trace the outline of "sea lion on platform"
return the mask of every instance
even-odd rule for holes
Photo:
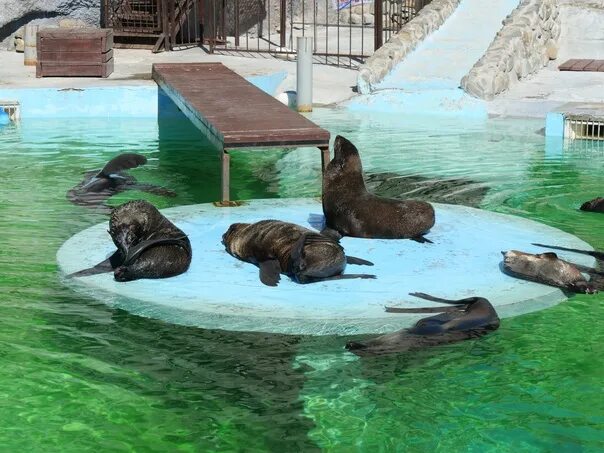
[[[435,223],[434,209],[429,203],[422,201],[390,199],[376,196],[367,191],[363,178],[362,165],[358,150],[350,141],[338,135],[334,144],[334,157],[325,170],[323,181],[323,208],[326,224],[324,234],[367,238],[399,239],[408,238],[421,242],[427,241],[423,236]]]
[[[534,254],[513,250],[502,252],[504,257],[503,262],[503,271],[507,274],[519,278],[556,287],[570,292],[579,293],[592,294],[597,292],[597,288],[583,276],[578,266],[561,259],[554,253],[550,252],[539,254]]]
[[[141,184],[133,177],[123,172],[126,170],[135,168],[145,164],[148,160],[145,156],[134,153],[125,153],[119,155],[111,160],[99,171],[97,170],[86,172],[84,180],[67,192],[68,199],[74,204],[87,207],[96,207],[100,206],[109,212],[111,208],[103,204],[111,196],[126,190],[136,190],[145,191],[150,193],[172,197],[176,196],[175,192],[165,188],[149,184]]]
[[[581,205],[580,210],[584,211],[604,213],[604,198],[600,197],[598,197],[586,202]]]
[[[377,337],[363,342],[357,341],[349,341],[345,348],[360,356],[377,355],[414,350],[481,337],[499,328],[500,320],[495,309],[487,299],[480,297],[473,297],[457,300],[451,300],[434,297],[424,293],[410,293],[410,295],[432,301],[455,305],[455,307],[400,308],[386,307],[386,311],[392,313],[440,313],[440,314],[419,320],[413,327]]]
[[[117,249],[108,259],[91,268],[74,273],[69,277],[80,277],[113,271],[115,280],[120,281],[127,281],[145,278],[165,278],[179,275],[187,270],[191,262],[192,251],[188,236],[164,216],[151,203],[141,200],[128,202],[114,209],[109,222],[109,232]]]
[[[276,220],[265,220],[254,223],[235,223],[223,234],[222,241],[227,252],[238,259],[258,265],[261,282],[269,286],[277,286],[282,272],[298,283],[309,283],[328,280],[358,278],[375,278],[375,275],[359,274],[342,274],[347,264],[374,265],[368,261],[345,255],[343,247],[335,239],[295,224]]]

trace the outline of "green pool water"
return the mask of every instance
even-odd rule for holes
[[[155,451],[271,451],[532,452],[595,452],[604,450],[604,327],[604,296],[574,296],[556,307],[503,321],[500,330],[485,338],[419,352],[361,360],[342,349],[347,337],[306,337],[204,330],[138,317],[75,293],[60,282],[54,255],[62,243],[78,231],[107,219],[104,214],[69,204],[64,193],[81,179],[83,171],[98,168],[119,151],[143,152],[150,163],[131,172],[141,181],[165,185],[179,193],[175,199],[128,191],[110,200],[113,205],[135,198],[147,198],[160,208],[212,201],[218,196],[219,164],[216,154],[186,122],[123,119],[73,120],[25,120],[0,132],[0,452]],[[355,115],[345,111],[317,110],[310,118],[334,133],[342,133],[359,146],[368,178],[382,184],[404,176],[466,180],[465,188],[482,193],[471,200],[482,208],[532,218],[574,234],[598,249],[604,249],[604,215],[578,212],[580,202],[603,195],[604,144],[579,141],[562,145],[547,141],[540,131],[542,120],[491,120],[486,123],[447,119]],[[304,149],[232,153],[232,198],[256,198],[318,196],[320,192],[319,152]],[[417,196],[453,201],[457,188],[435,194],[418,191]]]

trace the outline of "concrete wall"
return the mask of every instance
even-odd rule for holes
[[[559,8],[558,0],[524,0],[503,22],[503,26],[483,56],[461,80],[461,86],[468,94],[481,99],[490,100],[499,94],[509,89],[512,85],[538,71],[548,64],[549,60],[557,58],[558,48],[558,41],[561,31]]]
[[[461,0],[434,0],[420,10],[417,16],[405,25],[385,44],[370,57],[359,71],[357,85],[360,93],[367,94],[371,92],[373,86],[378,83],[421,42],[434,31],[440,27],[456,8]]]
[[[100,26],[100,0],[1,0],[0,5],[0,42],[3,43],[2,47],[12,49],[12,37],[19,28],[29,23],[47,25],[57,25],[60,19],[68,18],[81,21],[86,24],[93,26]]]

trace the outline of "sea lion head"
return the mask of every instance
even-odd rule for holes
[[[362,176],[362,165],[359,153],[354,144],[342,136],[338,135],[335,140],[334,145],[334,157],[330,162],[325,170],[325,181],[344,181],[347,185],[354,184],[354,181],[360,181],[364,189],[364,184]]]
[[[581,205],[580,210],[586,211],[599,212],[604,212],[604,198],[600,197],[597,197],[597,198],[587,201]]]
[[[236,252],[237,238],[242,230],[250,225],[249,223],[235,223],[230,225],[228,229],[222,236],[222,243],[225,247],[228,253],[232,254]]]
[[[162,215],[152,204],[143,200],[138,200],[125,203],[114,209],[111,215],[109,232],[116,246],[120,251],[125,252],[134,245],[142,241],[147,239],[152,232],[157,230],[165,218]]]
[[[511,250],[503,253],[503,265],[504,269],[514,275],[538,282],[572,290],[572,291],[582,293],[593,293],[597,291],[586,280],[578,269],[573,265],[558,258],[557,254],[552,252],[537,254],[533,254],[515,250]]]

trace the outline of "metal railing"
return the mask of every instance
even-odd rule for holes
[[[202,0],[103,0],[102,7],[103,27],[112,28],[117,46],[124,47],[152,47],[157,53],[160,49],[171,50],[176,48],[200,45],[202,35],[202,18],[201,14]]]
[[[244,55],[249,52],[269,54],[286,58],[295,58],[297,36],[313,36],[315,62],[339,66],[356,67],[361,63],[418,13],[431,0],[223,0],[204,0],[205,12],[204,42],[208,44],[211,53],[233,53]]]

